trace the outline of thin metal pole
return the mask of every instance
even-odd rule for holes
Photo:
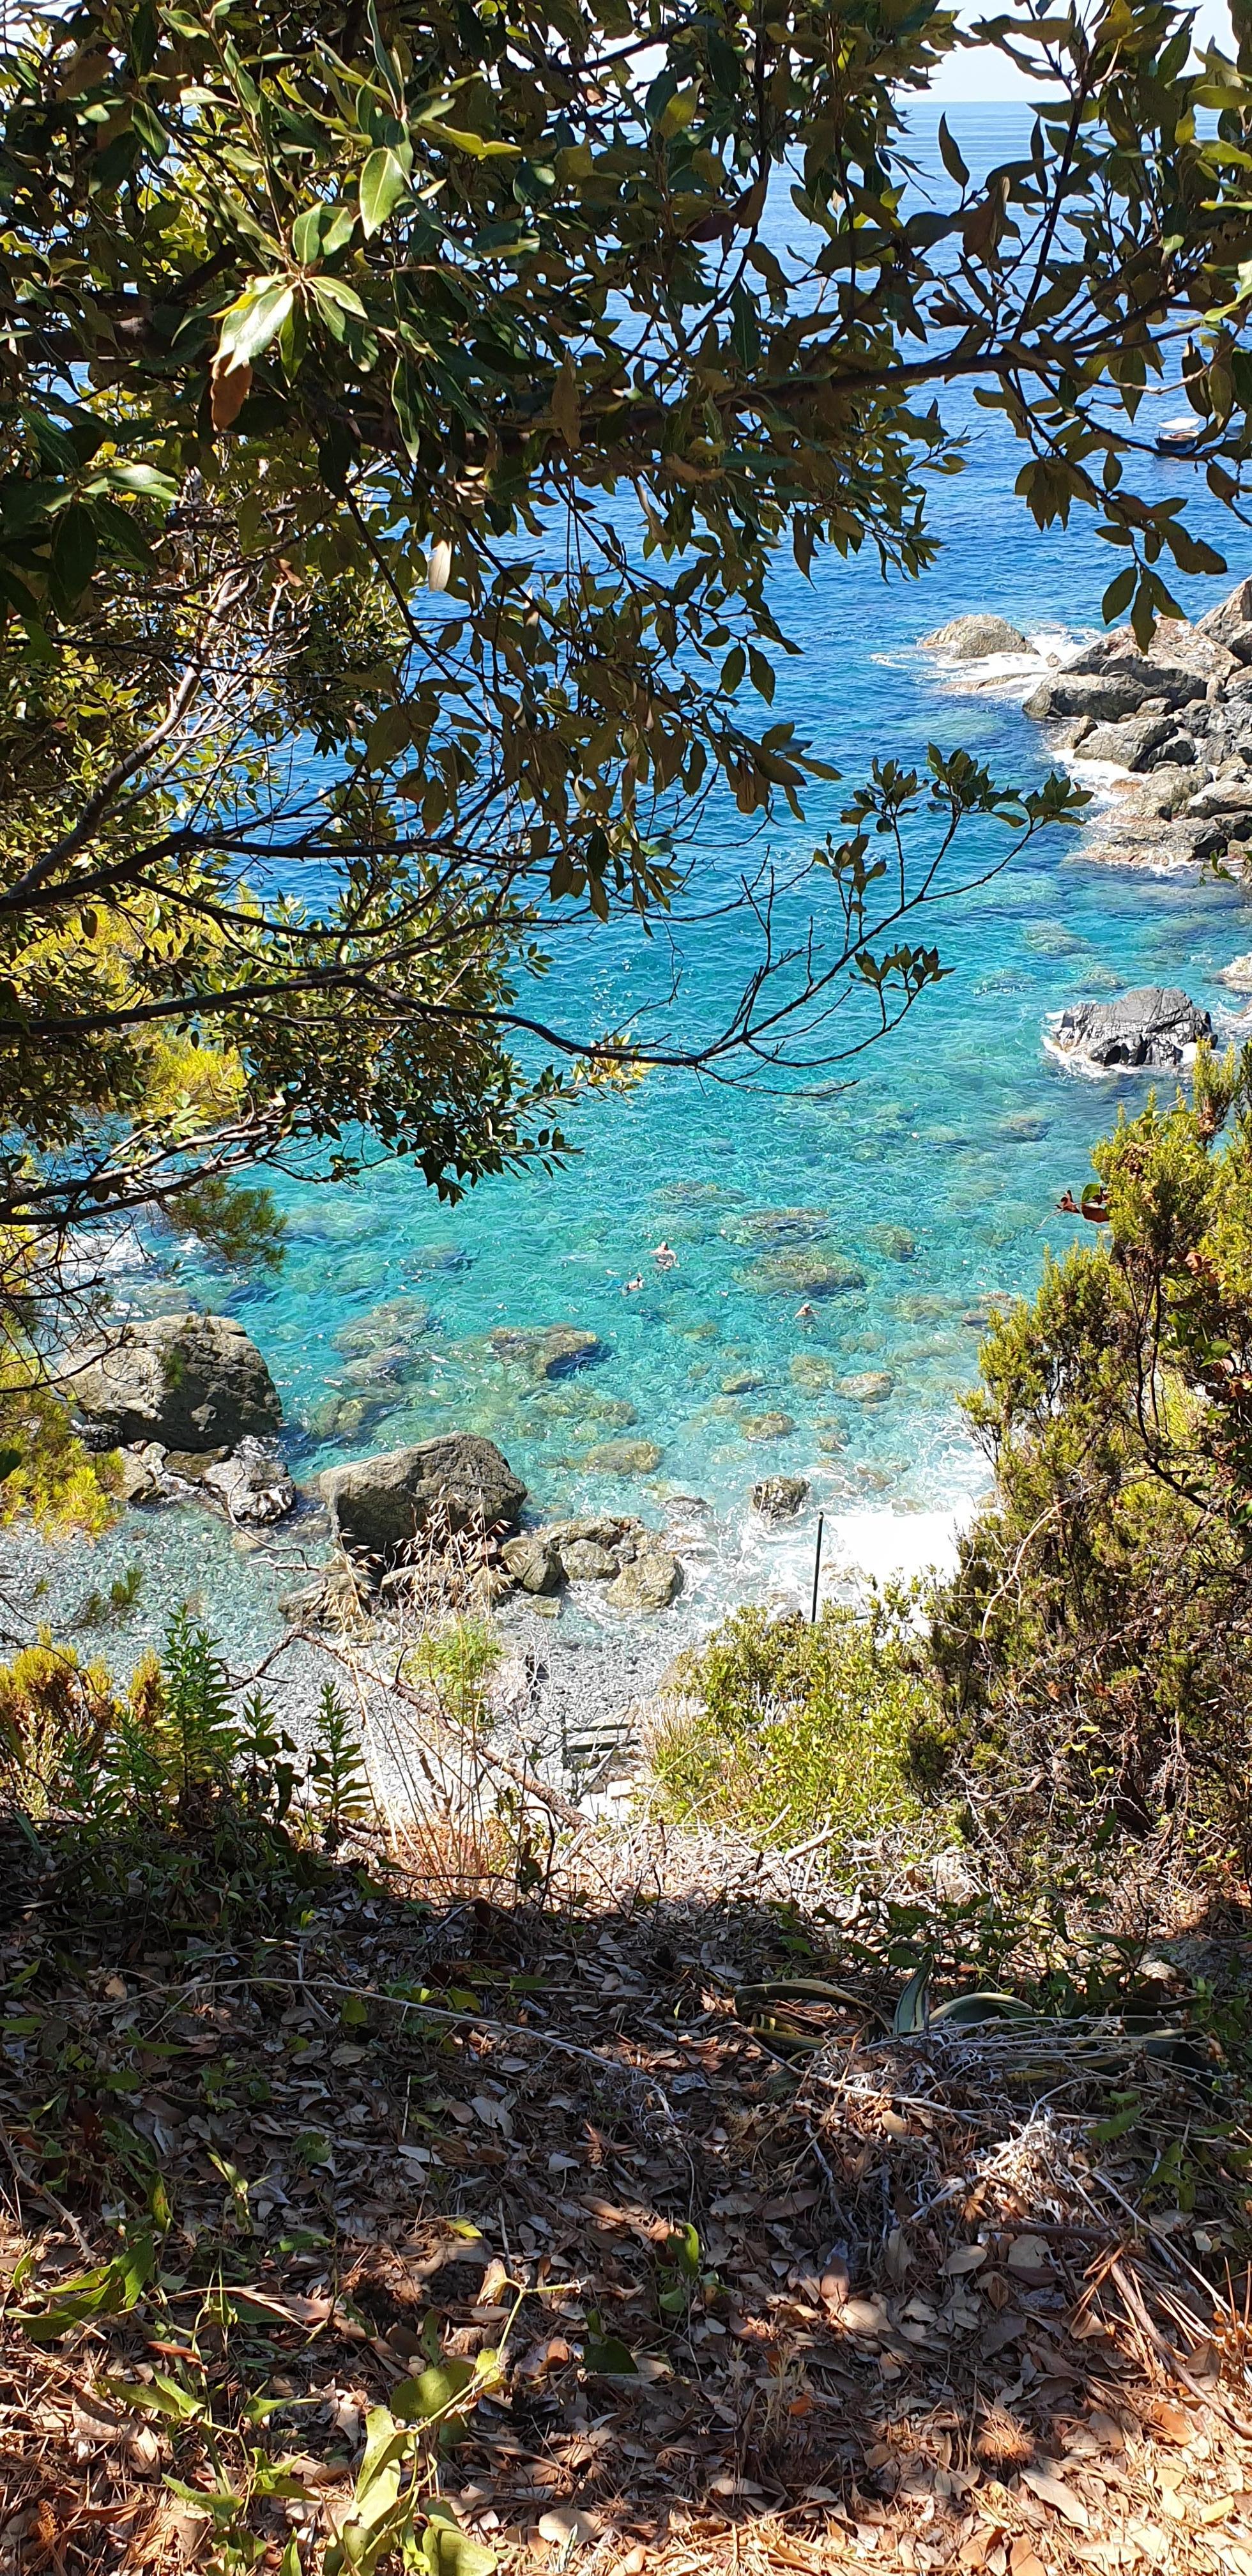
[[[824,1523],[824,1514],[818,1514],[812,1596],[811,1624],[815,1624],[818,1610],[818,1602]]]

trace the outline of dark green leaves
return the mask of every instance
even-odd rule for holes
[[[946,116],[941,115],[938,125],[937,136],[940,153],[945,168],[949,175],[960,188],[967,188],[969,180],[969,170],[947,124]]]
[[[97,534],[91,510],[75,502],[60,513],[55,523],[50,562],[50,590],[54,607],[65,618],[72,614],[95,569],[97,557]]]

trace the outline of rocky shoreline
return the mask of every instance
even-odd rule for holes
[[[1088,784],[1100,787],[1106,800],[1093,816],[1082,846],[1086,857],[1111,864],[1169,872],[1219,861],[1252,875],[1252,583],[1249,577],[1198,621],[1162,620],[1145,652],[1127,626],[1068,651],[1043,652],[1003,618],[984,613],[961,617],[922,639],[922,648],[948,667],[960,686],[1018,693],[1024,715],[1048,728],[1049,747]]]

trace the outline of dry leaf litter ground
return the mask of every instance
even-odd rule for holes
[[[361,1850],[312,1886],[294,1930],[223,1939],[210,1923],[102,1916],[93,1930],[18,1835],[0,1853],[4,1913],[3,2148],[7,2159],[0,2437],[1,2576],[209,2564],[306,2570],[372,2564],[355,2517],[370,2410],[403,2407],[423,2369],[476,2364],[458,2438],[417,2442],[418,2485],[447,2517],[425,2559],[437,2576],[481,2576],[491,2561],[450,2541],[469,2534],[507,2570],[580,2567],[580,2576],[764,2576],[768,2569],[1201,2570],[1252,2576],[1252,2433],[1240,2275],[1242,2133],[1207,2041],[1182,2064],[1153,2062],[1120,2022],[890,2037],[882,2027],[902,1983],[871,1902],[799,1911],[748,1870],[722,1876],[645,1832],[632,1842],[584,1835],[542,1904],[447,1896]],[[742,1988],[794,1973],[839,1981],[847,1998],[756,2010]]]

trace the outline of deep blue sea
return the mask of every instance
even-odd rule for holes
[[[579,1156],[562,1172],[494,1182],[448,1211],[399,1163],[337,1190],[282,1185],[290,1248],[277,1279],[224,1278],[179,1255],[167,1291],[235,1312],[262,1346],[281,1390],[302,1478],[335,1460],[469,1426],[495,1437],[528,1484],[537,1513],[619,1505],[659,1521],[674,1494],[705,1496],[714,1512],[713,1548],[694,1584],[701,1608],[796,1578],[822,1507],[835,1553],[859,1543],[868,1562],[923,1553],[937,1523],[985,1481],[957,1405],[975,1375],[979,1313],[994,1292],[1027,1291],[1073,1230],[1054,1202],[1086,1180],[1091,1139],[1145,1096],[1141,1079],[1084,1080],[1059,1068],[1042,1046],[1046,1017],[1074,997],[1175,980],[1219,1011],[1213,971],[1252,943],[1252,908],[1232,887],[1115,871],[1084,860],[1073,836],[1054,835],[982,890],[946,907],[932,931],[952,973],[831,1097],[780,1083],[734,1088],[656,1072],[627,1095],[591,1099],[571,1120]],[[1038,779],[1047,766],[1045,741],[1012,701],[956,695],[916,639],[960,611],[996,609],[1026,631],[1098,629],[1100,596],[1119,562],[1086,517],[1041,535],[1012,491],[1023,456],[1007,432],[960,389],[942,399],[949,422],[968,432],[967,470],[934,485],[932,515],[944,552],[922,582],[883,581],[875,558],[819,560],[810,583],[780,563],[774,606],[803,658],[781,662],[776,704],[853,783],[879,754],[914,762],[930,742],[966,745],[1005,779]],[[570,1028],[617,1023],[669,973],[668,951],[606,933],[564,951],[535,1004]],[[573,1377],[539,1385],[491,1352],[492,1330],[556,1324],[591,1328],[605,1355]],[[735,913],[693,942],[685,1007],[703,1023],[738,989],[755,955],[751,922]],[[1252,567],[1186,463],[1146,460],[1146,488],[1195,493],[1193,524],[1227,552],[1228,576],[1174,587],[1196,614]],[[752,1273],[778,1247],[852,1261],[865,1281],[797,1315],[803,1295]],[[1028,109],[953,107],[948,119],[975,172],[1026,145]],[[746,1510],[752,1481],[776,1469],[809,1478],[813,1503],[795,1529],[770,1539]],[[709,814],[701,860],[716,894],[754,860],[736,816]],[[813,793],[803,827],[784,818],[767,845],[784,873],[837,816],[846,788]],[[839,1380],[889,1370],[889,1400],[863,1405],[837,1393]],[[640,1474],[614,1452],[621,1441],[652,1443],[658,1463]],[[933,111],[915,123],[917,159],[937,171]],[[650,1253],[664,1238],[679,1258],[662,1273]],[[792,1427],[759,1434],[770,1414]]]

